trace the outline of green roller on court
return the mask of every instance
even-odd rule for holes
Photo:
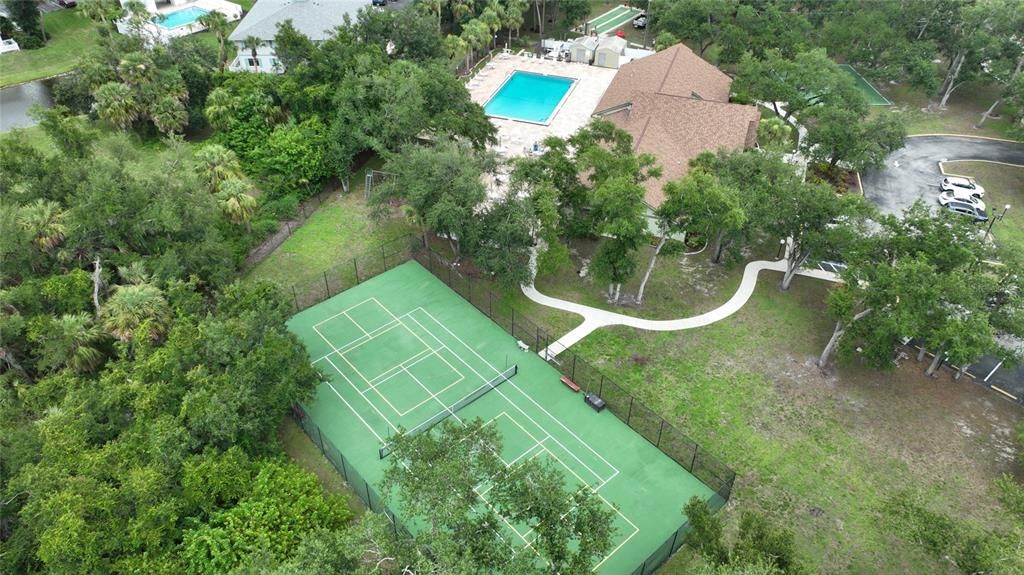
[[[540,458],[565,471],[567,493],[584,488],[614,511],[614,549],[600,562],[597,573],[615,574],[632,573],[670,538],[684,520],[680,510],[693,495],[709,501],[715,493],[607,410],[597,413],[560,381],[560,374],[533,351],[523,351],[511,336],[415,261],[410,261],[295,315],[287,325],[303,341],[313,361],[326,377],[313,398],[301,406],[323,436],[344,453],[346,463],[370,484],[377,485],[387,464],[378,451],[398,429],[412,429],[489,384],[495,385],[447,418],[457,420],[479,418],[497,427],[503,437],[502,457],[508,466],[529,458]],[[523,526],[504,522],[503,535],[524,549],[534,535]],[[479,485],[479,497],[485,503],[489,485]],[[505,380],[500,376],[515,365],[519,371]]]

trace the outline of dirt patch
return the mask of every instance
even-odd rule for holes
[[[768,360],[767,368],[780,376],[776,388],[791,408],[802,414],[823,410],[838,420],[843,428],[860,440],[872,459],[895,458],[907,468],[905,473],[923,486],[956,485],[959,497],[945,501],[953,513],[976,520],[990,520],[998,506],[990,493],[992,482],[1005,473],[1024,479],[1024,470],[1017,464],[1018,450],[1012,434],[1022,415],[1020,408],[966,379],[955,380],[951,371],[945,369],[935,378],[923,375],[927,362],[907,361],[888,373],[855,366],[843,367],[823,372],[816,367],[816,358],[787,357]]]

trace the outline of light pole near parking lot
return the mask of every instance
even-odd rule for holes
[[[995,222],[1004,218],[1007,212],[1011,208],[1011,204],[1005,204],[1003,210],[998,216],[993,212],[985,237],[987,239],[990,235]]]

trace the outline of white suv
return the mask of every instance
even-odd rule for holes
[[[980,198],[984,197],[985,191],[983,187],[977,184],[974,180],[967,178],[955,176],[947,176],[942,179],[939,187],[943,192],[952,191],[964,191],[975,197]]]
[[[954,201],[959,202],[972,204],[978,207],[982,210],[985,210],[985,203],[976,195],[967,190],[956,188],[940,192],[938,199],[939,203],[944,206]]]

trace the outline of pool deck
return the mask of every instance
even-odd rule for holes
[[[499,145],[494,148],[499,155],[507,157],[528,155],[533,144],[549,136],[568,137],[589,122],[596,106],[618,70],[583,64],[540,59],[508,54],[499,54],[467,84],[472,100],[483,107],[497,91],[509,75],[516,71],[521,71],[572,78],[577,82],[547,125],[497,118],[490,118],[498,130]]]

